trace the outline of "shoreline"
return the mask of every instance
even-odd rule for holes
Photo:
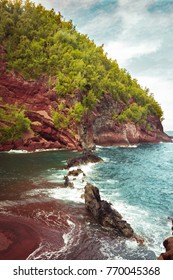
[[[41,205],[42,205],[44,206],[41,206],[42,207],[42,211],[47,211],[48,214],[51,208],[46,206],[49,204],[45,203],[44,204],[44,205],[41,203],[40,205],[39,204],[35,203],[34,204],[32,207],[33,210],[34,208],[39,210]],[[57,201],[55,205],[53,206],[58,205],[56,204],[63,206],[59,208],[60,211],[64,211],[62,210],[66,208],[66,207],[64,208],[63,204],[58,204],[58,198],[59,200],[58,196],[55,200],[57,199]],[[22,213],[27,214],[23,212],[23,207],[19,207],[21,206],[15,208],[19,208],[20,208],[19,213],[20,214],[24,214]],[[71,207],[70,205],[71,203],[72,202],[68,203],[68,207],[67,207],[69,211]],[[61,237],[57,237],[57,239],[60,238],[62,239],[63,235],[63,234],[64,233],[60,232]],[[67,212],[69,213],[66,212],[67,215],[70,215],[71,214],[70,211]],[[52,234],[48,229],[48,232],[47,237],[48,235],[48,234]],[[38,229],[39,224],[37,224],[36,228]],[[27,210],[29,214],[30,216],[29,207],[28,210]],[[26,216],[24,217],[23,215],[22,219],[25,218],[26,218]],[[75,211],[76,211],[78,207],[76,209],[76,205],[75,207]],[[38,252],[39,251],[39,247],[38,246],[36,249],[38,248]],[[30,228],[26,230],[28,230],[29,233],[30,229]],[[8,208],[7,210],[7,216],[8,214]],[[35,257],[35,254],[33,254],[33,257]],[[35,228],[31,227],[33,229],[35,230]],[[15,210],[15,211],[17,215],[16,209]],[[17,219],[19,218],[16,215]],[[56,234],[60,235],[58,233],[58,232]],[[49,203],[51,204],[54,202]],[[99,148],[99,146],[96,147]],[[27,205],[30,207],[29,205],[31,204]],[[100,147],[103,148],[105,147]],[[45,150],[48,151],[50,150]],[[42,229],[42,224],[41,227]],[[82,247],[82,242],[81,245]],[[9,247],[10,249],[10,244]],[[63,248],[62,245],[61,247]],[[32,256],[32,251],[31,254]],[[39,208],[37,207],[39,206]],[[27,207],[25,208],[27,209]],[[16,227],[15,225],[14,227]],[[55,210],[55,207],[54,208]],[[56,217],[57,219],[57,216]],[[33,221],[34,223],[34,220]],[[61,258],[61,255],[60,256]]]
[[[0,153],[15,154],[26,154],[39,153],[43,152],[58,151],[66,151],[75,152],[82,152],[82,150],[78,150],[76,149],[74,150],[62,148],[52,148],[48,149],[36,149],[32,151],[24,150],[19,150],[15,149],[9,150],[0,151]],[[172,140],[172,141],[168,142],[164,142],[160,141],[161,142],[148,142],[132,144],[123,144],[125,145],[120,144],[110,145],[96,145],[96,151],[97,149],[98,148],[108,148],[112,147],[129,148],[137,148],[138,146],[145,145],[152,145],[167,144],[171,143],[172,145],[173,141],[173,136],[169,136]]]

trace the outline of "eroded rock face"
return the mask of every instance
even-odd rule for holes
[[[171,138],[166,134],[163,132],[163,128],[160,122],[160,124],[159,124],[157,119],[155,119],[155,124],[156,128],[152,131],[148,131],[143,129],[143,128],[138,125],[133,123],[119,124],[118,124],[112,120],[108,116],[102,115],[104,116],[97,117],[94,122],[93,125],[93,140],[96,145],[106,146],[117,145],[130,145],[144,143],[152,143],[167,142],[171,142]],[[154,119],[153,122],[154,124]]]
[[[163,243],[164,247],[165,247],[166,251],[165,253],[161,253],[161,255],[157,258],[160,260],[173,260],[173,237],[170,237],[166,239]]]
[[[94,217],[102,226],[107,227],[112,229],[117,233],[124,236],[124,237],[129,238],[135,237],[135,235],[134,231],[130,225],[124,220],[122,218],[121,214],[117,211],[111,207],[110,203],[101,199],[98,188],[88,183],[87,184],[85,188],[85,193],[84,195],[85,199],[85,203],[86,209],[90,211]]]
[[[95,145],[105,146],[120,145],[130,145],[144,143],[149,143],[170,142],[172,141],[170,137],[163,132],[163,127],[161,123],[159,118],[152,116],[148,116],[148,121],[152,127],[151,131],[147,130],[143,127],[131,122],[128,122],[124,124],[120,124],[113,120],[113,112],[120,114],[125,107],[124,103],[120,101],[118,102],[113,99],[110,94],[104,94],[94,110],[90,114],[86,115],[79,127],[78,130],[82,147],[86,149],[90,149]]]
[[[2,98],[1,102],[2,106],[6,104],[13,104],[17,103],[19,108],[24,106],[26,110],[26,115],[31,121],[31,130],[26,133],[22,134],[22,139],[18,140],[11,140],[4,143],[0,143],[0,151],[7,151],[13,149],[21,149],[29,151],[34,151],[37,149],[65,149],[80,150],[81,148],[78,140],[72,135],[70,130],[64,130],[56,128],[53,122],[51,115],[51,111],[57,108],[58,101],[57,99],[56,92],[52,89],[48,87],[47,78],[43,77],[36,81],[27,81],[19,74],[11,72],[6,72],[6,63],[4,59],[5,50],[0,46],[0,98]],[[77,128],[76,131],[77,134]]]

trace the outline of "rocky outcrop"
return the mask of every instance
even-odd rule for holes
[[[166,251],[165,253],[161,253],[161,254],[158,258],[158,260],[173,260],[173,237],[170,237],[166,239],[163,243],[164,247],[165,247]]]
[[[99,126],[98,123],[95,126],[95,132],[93,136],[95,145],[100,145],[104,146],[113,145],[130,145],[144,143],[152,143],[167,142],[171,142],[171,141],[170,137],[158,129],[156,129],[153,131],[147,131],[138,126],[133,123],[129,123],[122,125],[116,124],[113,122],[109,121],[106,126],[103,127],[103,125]]]
[[[81,176],[86,176],[82,170],[80,169],[73,169],[75,170],[71,170],[68,172],[68,176],[74,176],[75,177],[80,175],[81,174],[83,175]]]
[[[64,186],[65,188],[69,187],[70,188],[74,188],[74,186],[73,182],[70,182],[69,178],[66,174],[66,176],[64,176]]]
[[[79,144],[78,140],[74,138],[68,130],[59,129],[54,126],[52,119],[48,116],[46,111],[38,112],[40,111],[26,111],[26,116],[32,121],[31,126],[31,130],[23,134],[22,139],[18,140],[11,140],[4,143],[0,143],[0,151],[5,150],[7,151],[12,149],[19,150],[35,151],[37,149],[62,149],[77,150],[81,150],[81,146]]]
[[[133,238],[137,240],[138,242],[143,243],[143,239],[138,236],[134,233],[134,231],[130,225],[124,220],[122,218],[121,214],[110,206],[112,205],[106,201],[101,199],[98,188],[88,183],[87,183],[84,194],[85,202],[86,209],[90,211],[94,217],[96,221],[102,225],[103,226],[108,228],[112,230],[117,234],[121,235],[127,238]]]
[[[152,116],[148,116],[148,121],[153,129],[147,131],[145,128],[134,123],[128,122],[124,124],[120,124],[113,120],[113,112],[117,112],[117,114],[121,113],[124,107],[124,103],[114,101],[112,97],[106,94],[102,97],[102,101],[98,104],[92,119],[93,124],[92,129],[90,127],[88,128],[90,136],[92,133],[93,142],[94,144],[103,146],[120,145],[130,145],[142,143],[152,143],[167,142],[171,142],[171,138],[163,132],[163,127],[161,123],[159,118]]]
[[[68,160],[67,163],[67,168],[68,168],[81,165],[91,163],[95,163],[104,161],[99,157],[97,156],[92,152],[90,151],[83,151],[83,154],[81,156],[74,158]]]
[[[118,145],[124,145],[126,146],[135,144],[146,143],[172,142],[172,139],[168,135],[163,132],[163,127],[158,117],[150,116],[148,117],[148,121],[151,126],[151,130],[147,130],[147,129],[137,124],[130,122],[123,124],[118,123],[113,117],[113,112],[120,114],[124,108],[125,104],[121,101],[117,102],[108,94],[104,94],[101,100],[93,111],[92,113],[86,115],[81,123],[78,128],[78,132],[80,136],[80,141],[82,146],[86,149],[91,149],[95,145],[105,146]]]

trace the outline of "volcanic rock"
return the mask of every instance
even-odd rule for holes
[[[74,184],[71,182],[70,181],[68,176],[64,176],[64,187],[74,188]]]
[[[84,193],[85,201],[85,205],[86,209],[90,211],[94,217],[96,221],[98,221],[102,226],[107,227],[112,229],[117,233],[127,238],[132,238],[133,236],[136,240],[136,236],[133,229],[132,228],[124,219],[123,221],[121,214],[110,206],[112,205],[106,201],[101,199],[98,188],[94,186],[89,183],[85,186],[85,195]]]
[[[68,176],[75,176],[76,177],[80,175],[81,174],[84,176],[86,176],[82,170],[80,169],[73,169],[75,170],[71,170],[68,172]]]
[[[163,243],[164,247],[165,247],[166,251],[165,253],[161,253],[161,254],[158,258],[158,260],[173,260],[173,237],[170,237],[166,239]]]
[[[84,151],[82,155],[78,157],[70,159],[67,162],[67,168],[73,167],[76,166],[85,164],[92,163],[102,162],[103,160],[90,151]]]

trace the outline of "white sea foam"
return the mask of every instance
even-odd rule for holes
[[[52,259],[56,259],[61,255],[65,255],[63,254],[69,253],[70,248],[73,246],[74,237],[76,237],[76,235],[80,235],[81,229],[80,231],[80,226],[77,230],[79,231],[76,233],[76,226],[74,222],[72,221],[70,216],[67,216],[67,222],[69,226],[69,228],[68,232],[63,234],[64,245],[61,247],[59,251],[57,250],[55,251],[52,246],[53,245],[49,243],[44,240],[40,243],[38,248],[32,253],[29,255],[27,259],[29,260],[36,259],[34,260],[48,259],[46,260]]]
[[[85,173],[83,174],[90,175],[93,171],[93,169],[96,164],[97,166],[97,163],[89,163],[86,165],[82,165],[80,166],[81,170]]]
[[[66,151],[66,149],[50,148],[52,149],[37,149],[33,151],[21,150],[14,150],[12,149],[8,151],[3,151],[3,153],[11,153],[18,154],[22,153],[20,154],[25,153],[38,153],[43,152],[58,151]],[[77,151],[73,151],[71,152],[75,152]],[[66,162],[65,160],[64,162]]]
[[[38,260],[42,259],[42,255],[41,252],[45,250],[43,249],[45,249],[47,244],[46,245],[45,241],[42,241],[39,245],[39,247],[33,252],[28,256],[26,260]]]
[[[140,145],[134,144],[135,145],[128,144],[130,145],[121,145],[118,147],[125,148],[136,148]]]
[[[110,162],[110,159],[106,157],[102,157],[103,161],[106,162]]]
[[[96,145],[96,150],[100,149],[104,149],[104,146]]]
[[[32,152],[44,152],[57,151],[62,151],[66,149],[50,148],[52,149],[37,149],[34,151]]]
[[[121,260],[124,258],[121,255],[122,250],[121,247],[122,240],[116,240],[118,239],[112,240],[108,240],[102,239],[100,240],[101,242],[101,246],[100,250],[103,255],[108,259],[111,260]]]
[[[132,249],[136,249],[138,246],[137,242],[134,240],[132,240],[128,239],[127,241],[126,239],[126,244],[128,248]]]
[[[55,189],[48,190],[47,195],[48,193],[48,196],[56,199],[60,199],[66,201],[70,201],[74,202],[79,203],[83,202],[83,199],[81,197],[83,193],[83,191],[82,189],[72,188],[74,189],[68,188],[55,188],[57,189],[53,188]]]
[[[10,150],[6,153],[15,154],[19,154],[28,153],[28,151],[24,150]]]
[[[70,216],[67,220],[67,222],[70,228],[68,232],[63,234],[64,246],[57,252],[56,253],[56,257],[60,256],[60,255],[69,253],[69,252],[71,248],[72,246],[73,248],[74,237],[79,236],[80,236],[81,231],[80,227],[79,227],[76,232],[76,226],[74,222],[70,219]],[[79,241],[79,238],[77,239],[78,241],[74,244],[77,245]]]
[[[68,233],[64,233],[63,236],[63,241],[64,239],[65,248],[68,244],[69,246],[69,243],[72,243],[73,234],[75,229],[75,223],[74,223],[69,219],[67,219],[67,222],[70,227],[70,229]]]
[[[160,218],[156,217],[144,209],[139,208],[141,207],[133,206],[128,204],[123,201],[117,201],[117,199],[115,204],[113,201],[113,207],[119,212],[120,212],[123,217],[123,219],[127,221],[132,227],[136,233],[144,237],[145,243],[145,244],[148,248],[149,249],[154,251],[157,256],[159,255],[162,250],[163,252],[163,236],[168,237],[169,237],[168,229],[170,227],[164,228],[160,221]],[[135,242],[131,241],[127,242],[127,247],[131,248],[135,246]]]

